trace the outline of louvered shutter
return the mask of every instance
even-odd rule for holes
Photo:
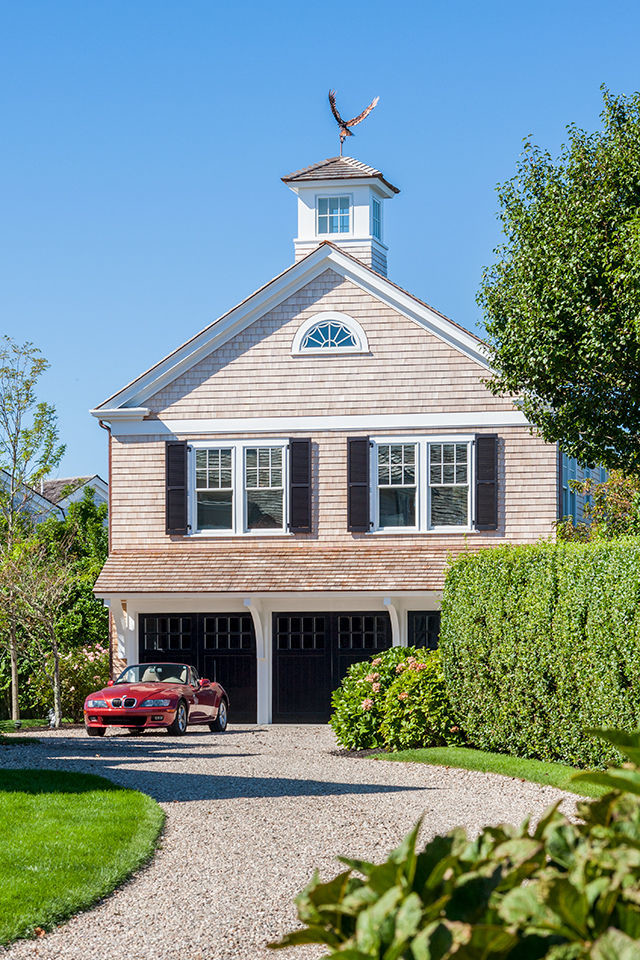
[[[311,440],[306,439],[290,439],[289,444],[289,530],[294,533],[306,533],[311,532]]]
[[[167,441],[166,449],[166,534],[187,534],[188,499],[187,480],[187,442]]]
[[[370,528],[369,477],[370,445],[368,437],[357,437],[347,439],[348,469],[348,530],[352,532],[367,532]]]
[[[498,437],[494,435],[484,435],[476,437],[475,445],[476,459],[476,528],[482,530],[496,529],[498,525],[497,483],[498,479],[497,470],[497,453]]]

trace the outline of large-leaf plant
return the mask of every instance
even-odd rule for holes
[[[600,799],[578,804],[576,820],[568,820],[554,804],[533,828],[527,819],[519,828],[505,825],[485,828],[476,839],[469,839],[462,828],[434,838],[418,852],[419,822],[383,864],[339,858],[349,868],[328,882],[321,882],[317,874],[297,898],[298,915],[304,927],[285,936],[274,948],[320,943],[327,947],[324,957],[351,960],[537,960],[640,960],[640,735],[601,730],[598,735],[616,746],[631,762],[605,772],[579,774],[575,779],[595,781],[612,789]]]

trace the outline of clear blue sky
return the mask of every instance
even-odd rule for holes
[[[349,143],[349,153],[380,168],[403,192],[386,207],[390,278],[473,330],[481,319],[474,295],[499,237],[495,185],[511,175],[525,135],[556,151],[570,120],[592,129],[599,123],[601,83],[626,94],[639,88],[640,5],[636,1],[438,2],[217,2],[213,0],[0,0],[0,117],[2,122],[0,232],[0,331],[35,342],[52,363],[40,392],[56,405],[67,454],[58,475],[106,473],[106,436],[87,411],[292,262],[296,199],[279,180],[283,174],[338,152],[336,131],[325,96],[335,86],[343,114],[354,115],[376,94],[381,103]]]

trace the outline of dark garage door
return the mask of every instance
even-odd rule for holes
[[[351,664],[371,657],[378,651],[391,647],[391,629],[389,615],[385,613],[324,613],[294,614],[273,614],[273,722],[324,722],[329,718],[331,692],[338,686]]]
[[[235,722],[255,722],[257,713],[256,660],[255,636],[251,614],[144,614],[139,616],[139,654],[141,663],[159,660],[188,663],[195,666],[201,676],[220,683],[230,695],[230,721]]]

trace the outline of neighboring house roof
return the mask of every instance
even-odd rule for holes
[[[472,546],[447,544],[447,551],[440,545],[387,547],[360,541],[352,546],[325,547],[306,541],[302,544],[239,543],[214,549],[177,548],[157,551],[117,551],[109,555],[93,590],[99,595],[139,593],[249,593],[349,591],[367,591],[384,592],[441,590],[444,570],[452,554],[489,545],[479,542]]]
[[[270,281],[94,409],[92,415],[104,419],[142,419],[149,411],[143,406],[146,400],[273,308],[329,269],[334,271],[415,322],[486,369],[490,370],[486,345],[481,339],[333,244],[324,240],[316,249]]]
[[[97,475],[89,475],[91,476],[74,477],[45,480],[42,485],[42,489],[43,495],[54,503],[58,503],[66,498],[80,488],[94,481],[99,481],[99,486],[106,486],[106,482]]]
[[[64,519],[64,511],[53,501],[44,494],[39,492],[26,484],[22,484],[22,489],[27,493],[24,498],[20,497],[20,500],[24,499],[25,503],[24,508],[30,515],[38,520],[43,520],[52,514],[57,515],[60,519]],[[10,484],[9,474],[4,470],[0,469],[0,482],[8,488]]]
[[[336,156],[306,167],[281,178],[284,183],[291,183],[317,180],[321,181],[333,179],[380,179],[389,189],[397,194],[401,191],[388,181],[379,170],[353,158],[344,156]]]

